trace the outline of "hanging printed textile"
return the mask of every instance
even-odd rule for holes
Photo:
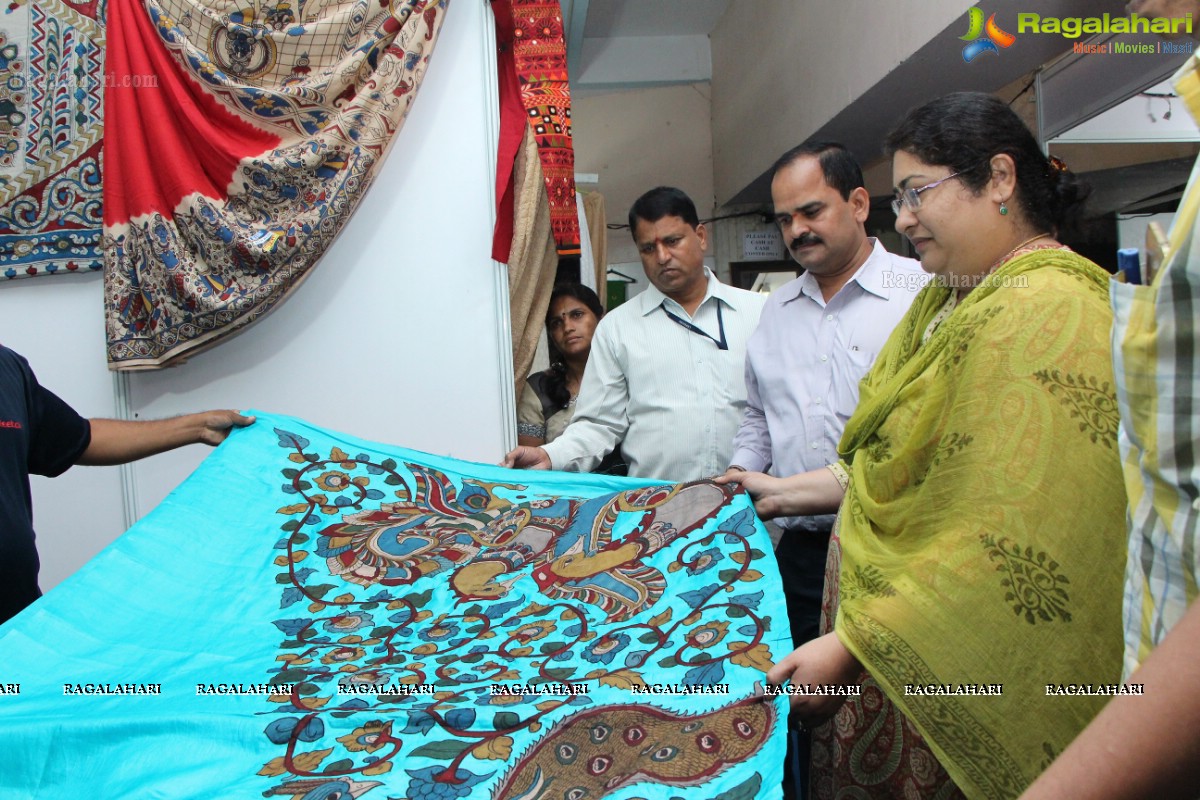
[[[513,168],[527,125],[536,142],[550,204],[551,230],[560,255],[580,255],[580,233],[575,195],[574,164],[565,37],[559,0],[490,0],[496,22],[500,115],[497,221],[492,257],[502,262],[507,260],[513,233]]]
[[[101,143],[103,131],[105,0],[12,0],[0,13],[0,279],[94,271],[101,269]]]
[[[439,31],[447,0],[277,0],[263,4],[226,0],[110,0],[107,59],[110,87],[105,96],[108,135],[104,166],[105,293],[108,360],[114,369],[155,368],[212,343],[267,313],[302,280],[341,229],[362,198],[417,94]]]
[[[75,575],[0,629],[0,796],[48,799],[91,797],[490,798],[775,797],[780,787],[786,699],[756,692],[768,665],[790,649],[784,606],[768,537],[745,495],[706,481],[671,486],[604,476],[520,472],[421,454],[334,434],[291,418],[259,414],[255,425],[235,432],[162,505]]]

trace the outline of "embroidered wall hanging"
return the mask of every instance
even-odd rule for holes
[[[0,796],[107,797],[489,798],[775,797],[781,780],[786,698],[756,696],[767,666],[790,649],[784,606],[768,537],[745,496],[706,481],[672,486],[601,476],[507,471],[353,439],[290,418],[259,414],[257,424],[235,433],[153,512],[71,578],[0,629]]]
[[[559,255],[580,255],[580,233],[575,195],[574,163],[565,37],[559,0],[490,0],[496,23],[500,116],[500,131],[498,152],[497,223],[493,245],[493,258],[502,262],[507,260],[513,235],[513,169],[526,124],[534,136],[550,203],[551,230]]]
[[[34,276],[96,271],[101,268],[101,142],[103,134],[104,48],[106,0],[73,3],[68,0],[12,0],[0,12],[0,280]]]
[[[214,342],[261,317],[284,298],[316,263],[362,198],[417,94],[439,31],[447,0],[281,0],[263,5],[212,0],[114,0],[109,4],[107,129],[121,133],[106,138],[104,173],[105,293],[108,360],[114,369],[155,368]]]

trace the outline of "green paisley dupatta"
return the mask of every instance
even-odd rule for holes
[[[1013,258],[970,294],[923,345],[921,336],[952,290],[932,283],[922,291],[862,383],[860,404],[839,447],[850,464],[851,482],[841,512],[841,596],[835,631],[904,714],[914,722],[957,785],[971,798],[1014,798],[1104,705],[1102,696],[1050,696],[1047,686],[1112,684],[1121,678],[1120,618],[1125,545],[1125,496],[1119,463],[1106,275],[1097,266],[1064,249],[1042,250]],[[966,694],[982,686],[1001,695]]]

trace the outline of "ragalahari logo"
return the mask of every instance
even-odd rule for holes
[[[995,13],[988,16],[985,25],[984,18],[984,12],[979,7],[974,7],[969,10],[969,29],[967,34],[958,38],[969,43],[963,48],[963,57],[965,62],[969,63],[982,53],[987,52],[999,53],[999,48],[1009,48],[1015,41],[1015,36],[1003,30],[995,23]]]

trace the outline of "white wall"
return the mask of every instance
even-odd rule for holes
[[[660,185],[677,186],[692,198],[702,219],[712,216],[714,205],[712,145],[710,123],[712,112],[708,83],[690,84],[589,95],[573,99],[572,112],[576,172],[597,174],[600,182],[592,188],[603,193],[609,223],[625,224],[630,206],[643,192]],[[640,261],[628,229],[609,231],[607,261],[613,265]]]
[[[496,462],[515,437],[505,268],[489,259],[494,216],[495,100],[494,49],[490,9],[480,0],[451,2],[433,59],[418,98],[392,152],[360,208],[306,282],[273,313],[241,334],[173,369],[128,375],[129,409],[140,418],[154,418],[211,407],[253,408],[294,415],[355,435],[455,457]],[[113,379],[104,367],[100,280],[90,277],[35,278],[0,286],[0,340],[27,357],[42,381],[87,415],[114,414]],[[119,469],[76,468],[60,479],[35,481],[34,502],[45,590],[72,572],[124,529]],[[148,459],[131,467],[132,507],[139,516],[155,506],[208,452],[195,447]]]
[[[116,411],[112,378],[106,368],[100,274],[19,279],[0,285],[0,342],[27,357],[40,382],[70,402],[82,415],[113,417]],[[32,481],[34,516],[42,562],[41,583],[44,591],[77,569],[125,529],[121,477],[119,469],[75,467],[55,480],[35,476]]]

